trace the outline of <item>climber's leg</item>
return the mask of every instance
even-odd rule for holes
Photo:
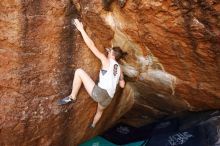
[[[80,88],[82,84],[83,83],[86,90],[91,97],[92,90],[95,84],[95,83],[85,71],[81,69],[77,69],[75,72],[75,73],[72,86],[72,90],[71,94],[67,97],[64,98],[59,101],[60,106],[61,105],[69,103],[76,100],[76,97]]]
[[[89,95],[91,96],[92,90],[95,84],[95,83],[91,78],[85,71],[81,69],[77,69],[75,72],[73,83],[72,87],[72,91],[70,95],[73,99],[76,99],[76,95],[77,95],[82,83],[83,83],[84,86]]]
[[[106,90],[99,87],[100,86],[95,85],[93,89],[91,98],[98,103],[97,110],[92,123],[90,126],[90,128],[94,128],[97,123],[100,119],[102,115],[104,109],[111,103],[112,99],[109,95],[107,91]]]
[[[92,123],[91,128],[94,128],[100,119],[102,115],[105,108],[106,107],[101,106],[98,102],[97,110]]]

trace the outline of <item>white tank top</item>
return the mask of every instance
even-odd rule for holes
[[[119,64],[115,61],[116,60],[110,59],[110,63],[109,68],[108,68],[106,73],[103,74],[101,70],[100,69],[99,77],[99,81],[98,86],[103,89],[107,90],[108,93],[111,98],[113,98],[114,95],[116,90],[117,85],[119,81],[120,73],[120,68]]]

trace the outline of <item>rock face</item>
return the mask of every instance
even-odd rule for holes
[[[61,1],[25,0],[16,1],[10,0],[1,0],[0,7],[0,78],[0,145],[19,145],[26,146],[35,145],[44,146],[77,145],[83,141],[101,132],[112,125],[123,115],[122,120],[134,125],[139,125],[173,113],[189,110],[198,111],[209,109],[216,109],[220,107],[220,1],[216,0],[184,0],[154,1],[150,0],[134,1],[127,1],[122,9],[117,1],[112,1],[108,11],[103,10],[103,1],[99,0],[88,1],[84,0]],[[124,90],[119,89],[112,103],[106,110],[100,122],[95,130],[90,130],[87,126],[91,122],[96,110],[96,103],[91,100],[83,88],[79,94],[77,103],[61,107],[57,106],[56,101],[70,93],[74,70],[80,67],[87,71],[95,81],[101,64],[88,49],[79,33],[71,24],[71,19],[77,17],[82,21],[88,34],[94,41],[97,47],[104,53],[104,47],[119,46],[129,54],[121,63],[128,82]]]

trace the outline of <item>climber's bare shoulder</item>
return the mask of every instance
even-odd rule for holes
[[[102,66],[103,68],[107,68],[109,65],[109,60],[102,52],[99,58],[102,64]]]

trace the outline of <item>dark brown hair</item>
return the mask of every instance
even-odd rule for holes
[[[112,49],[114,52],[115,59],[118,61],[119,60],[122,58],[124,58],[127,54],[127,52],[123,52],[121,48],[119,47],[113,47]]]

